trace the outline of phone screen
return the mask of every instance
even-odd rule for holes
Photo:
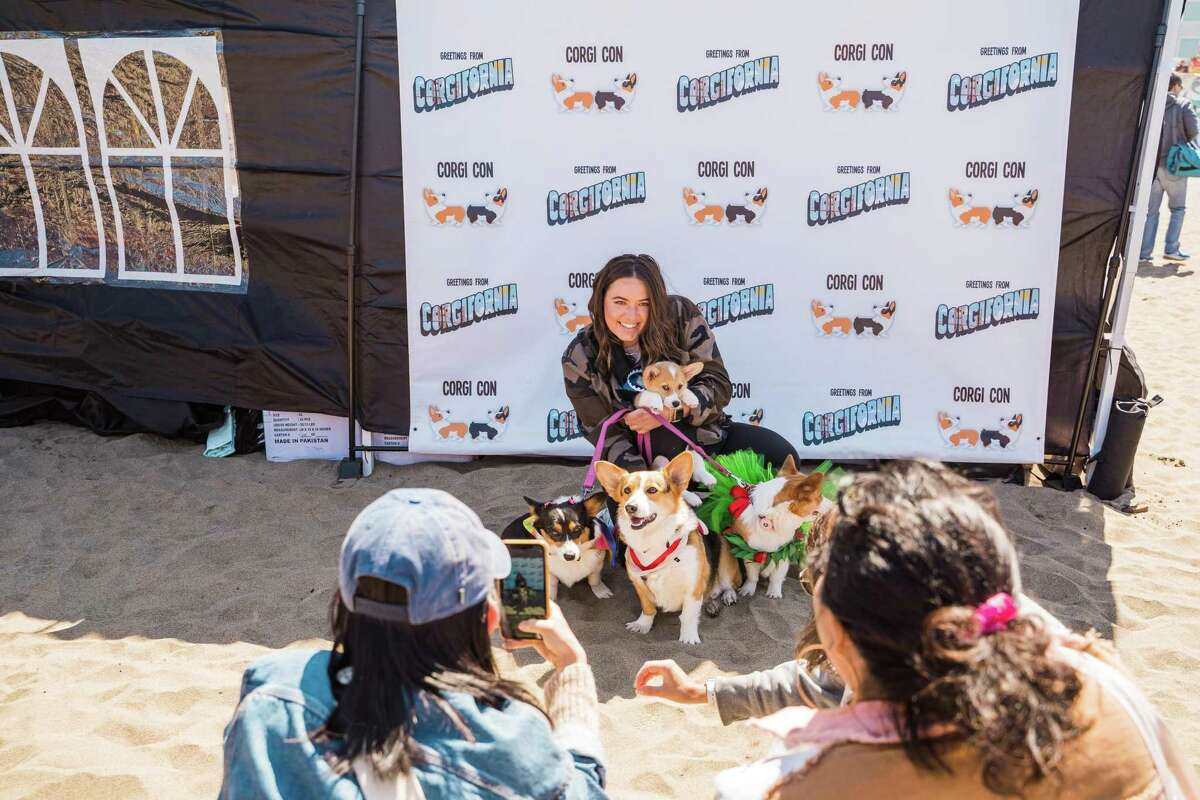
[[[537,635],[518,630],[519,622],[528,619],[543,619],[548,617],[546,582],[547,578],[546,549],[540,542],[530,542],[505,540],[512,562],[512,569],[509,575],[500,581],[500,599],[503,613],[501,623],[502,633],[509,639],[522,639],[541,638]]]

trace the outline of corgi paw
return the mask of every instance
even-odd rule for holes
[[[720,596],[721,600],[725,606],[730,606],[737,602],[738,596],[737,592],[731,588],[729,589],[725,589],[721,591]]]
[[[607,585],[601,581],[594,584],[588,584],[595,596],[600,599],[612,598],[613,594],[612,590]]]
[[[651,469],[660,470],[670,462],[665,456],[659,455],[654,458],[651,464]]]
[[[653,623],[654,617],[643,614],[637,619],[626,624],[627,630],[641,634],[646,634],[651,630]]]
[[[694,493],[686,490],[683,494],[683,498],[686,503],[693,508],[697,508],[701,505],[702,501],[700,497]]]
[[[755,595],[757,588],[757,583],[745,582],[739,591],[739,595],[743,597],[752,597]]]
[[[766,592],[766,597],[774,599],[778,599],[782,598],[782,587],[777,587],[769,586]]]
[[[700,645],[701,641],[698,630],[686,631],[681,629],[679,640],[682,644]]]

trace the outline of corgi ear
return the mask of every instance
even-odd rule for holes
[[[1036,202],[1038,198],[1038,190],[1034,189],[1031,194],[1032,199],[1035,203]]]
[[[605,507],[607,499],[605,492],[596,492],[584,499],[582,504],[587,515],[593,518],[599,515]]]
[[[793,456],[789,453],[786,457],[777,474],[780,477],[792,477],[800,474],[796,467]]]
[[[536,515],[539,509],[544,503],[534,500],[527,496],[522,496],[528,506],[531,514]]]
[[[669,483],[681,491],[687,488],[693,473],[693,457],[690,451],[684,450],[674,457],[662,470]]]
[[[652,365],[645,368],[643,372],[642,379],[643,384],[649,388],[650,384],[658,380],[660,372],[659,368],[656,365]]]
[[[902,82],[906,82],[907,78],[907,72],[905,71],[901,71],[899,75],[899,77]]]
[[[704,368],[704,363],[701,361],[697,361],[683,367],[682,371],[685,379],[689,381],[702,372]]]
[[[789,510],[798,516],[807,516],[819,508],[821,501],[821,487],[825,477],[823,473],[815,472],[810,474],[801,481],[788,483],[782,492],[789,501]]]
[[[1016,417],[1016,422],[1018,426],[1022,424],[1023,420],[1023,415],[1021,414],[1017,414]]]
[[[621,484],[628,472],[615,464],[605,461],[599,461],[596,465],[596,474],[606,493],[615,500],[619,500],[619,495]]]

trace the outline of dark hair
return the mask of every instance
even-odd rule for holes
[[[465,737],[471,734],[444,695],[450,692],[467,694],[480,705],[501,708],[514,698],[542,710],[539,702],[520,684],[500,678],[493,660],[486,620],[487,600],[449,617],[422,625],[385,621],[348,611],[336,589],[330,611],[334,643],[328,671],[337,706],[314,738],[339,741],[336,768],[346,771],[354,759],[364,756],[381,777],[390,778],[409,771],[415,749],[411,736],[417,713],[418,692],[434,704]],[[366,576],[358,581],[357,595],[379,602],[404,605],[408,599],[403,587]],[[339,681],[339,672],[351,666],[349,683]]]
[[[1173,89],[1177,87],[1182,87],[1183,83],[1182,77],[1176,74],[1171,74],[1169,78],[1169,83],[1168,88]]]
[[[606,379],[611,373],[613,347],[621,347],[620,342],[609,329],[605,320],[604,305],[607,292],[614,281],[624,278],[637,278],[647,287],[650,309],[646,325],[639,339],[643,364],[647,365],[659,360],[670,360],[681,364],[687,355],[676,339],[677,325],[660,268],[655,259],[647,254],[625,254],[610,259],[593,280],[593,291],[588,306],[592,321],[590,328],[597,347],[597,368]]]
[[[841,624],[868,666],[869,680],[865,693],[897,704],[897,727],[909,758],[919,767],[948,769],[939,757],[940,741],[923,735],[936,726],[949,724],[981,754],[984,784],[998,794],[1018,793],[1027,784],[1054,774],[1062,757],[1062,745],[1082,732],[1070,711],[1082,688],[1076,671],[1046,654],[1051,641],[1037,618],[1021,616],[991,635],[979,635],[974,618],[975,607],[999,592],[1014,593],[1015,564],[1008,539],[993,510],[964,491],[952,491],[953,480],[932,465],[898,461],[877,472],[861,475],[842,491],[819,569],[825,577],[820,599]]]

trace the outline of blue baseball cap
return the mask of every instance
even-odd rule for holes
[[[509,553],[498,536],[484,527],[476,513],[450,494],[437,489],[394,489],[366,506],[352,523],[343,542],[340,559],[339,592],[348,610],[383,620],[423,624],[451,616],[484,601],[495,580],[505,578],[512,568]],[[404,587],[408,595],[408,605],[380,603],[355,594],[359,578],[371,577]]]

